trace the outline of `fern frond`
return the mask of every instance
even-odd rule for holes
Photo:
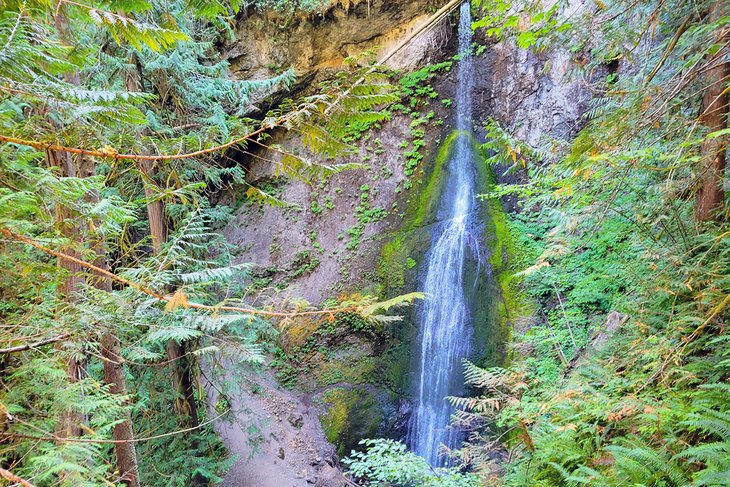
[[[725,412],[715,410],[704,407],[699,412],[692,414],[689,419],[685,420],[681,424],[693,431],[700,430],[709,435],[716,435],[720,437],[725,441],[730,441],[730,414]]]
[[[107,30],[118,44],[122,45],[123,41],[138,49],[145,47],[157,52],[170,48],[180,41],[188,40],[188,36],[181,31],[164,28],[157,25],[139,21],[107,11],[91,8],[85,8],[84,10],[93,22]]]
[[[363,308],[360,313],[365,318],[369,318],[374,316],[378,313],[385,313],[392,309],[406,306],[412,304],[415,299],[424,299],[425,294],[421,292],[414,292],[403,295],[381,302],[374,303]]]
[[[230,280],[235,276],[240,277],[247,277],[250,271],[253,267],[253,264],[247,263],[243,263],[224,267],[220,267],[205,269],[198,271],[177,274],[178,279],[184,284],[217,283],[223,283]]]

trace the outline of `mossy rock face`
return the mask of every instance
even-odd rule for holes
[[[338,455],[342,457],[347,455],[353,450],[358,449],[358,443],[362,438],[377,437],[382,418],[382,409],[375,394],[369,389],[365,387],[344,388],[338,387],[326,391],[321,398],[326,412],[319,418],[329,442],[335,445]]]
[[[514,299],[508,263],[513,250],[508,224],[508,217],[497,198],[477,201],[478,224],[472,229],[480,249],[480,256],[473,256],[467,261],[465,281],[475,283],[464,291],[471,310],[474,329],[471,360],[483,365],[502,365],[505,360],[505,344],[509,336],[508,318]],[[379,273],[382,297],[389,297],[419,289],[426,271],[427,255],[432,242],[431,225],[436,223],[440,200],[446,188],[448,164],[458,137],[465,135],[470,137],[476,163],[476,190],[478,194],[487,194],[496,181],[491,169],[486,164],[473,135],[452,131],[447,134],[430,164],[430,170],[410,202],[401,227],[382,248]],[[418,333],[417,308],[410,310],[402,323],[394,333],[401,343],[397,353],[393,353],[388,373],[404,395],[409,395],[411,388],[413,347]]]
[[[321,387],[342,383],[353,384],[353,385],[366,383],[372,379],[376,365],[376,360],[373,356],[364,355],[362,349],[357,347],[352,347],[329,359],[323,358],[320,363],[313,371],[317,385]]]
[[[413,190],[415,194],[409,203],[400,229],[392,235],[382,248],[378,273],[381,283],[381,296],[390,297],[401,294],[406,287],[411,288],[416,283],[419,264],[430,247],[431,241],[430,227],[435,221],[440,198],[446,181],[445,172],[445,165],[449,160],[459,133],[453,130],[440,146],[431,164],[431,169],[427,180]]]

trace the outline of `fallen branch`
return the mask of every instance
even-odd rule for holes
[[[63,334],[54,337],[39,341],[38,342],[1,349],[0,350],[0,354],[7,354],[20,352],[26,350],[35,348],[62,340],[69,337],[71,334]]]
[[[27,481],[15,475],[6,469],[0,468],[0,477],[1,477],[11,482],[22,485],[24,487],[35,487],[34,485]]]

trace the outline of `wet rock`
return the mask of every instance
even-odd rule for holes
[[[409,400],[401,399],[399,402],[397,414],[396,419],[393,426],[396,432],[401,433],[400,436],[405,436],[412,412],[412,404]]]

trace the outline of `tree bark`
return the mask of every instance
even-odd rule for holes
[[[180,344],[170,339],[166,345],[167,358],[170,363],[171,379],[176,395],[174,402],[175,411],[181,416],[186,417],[188,427],[195,427],[199,426],[199,420],[195,395],[195,386],[193,372],[194,363],[187,357],[185,343]],[[168,226],[163,201],[154,200],[155,194],[150,184],[145,184],[144,192],[147,199],[147,211],[153,250],[158,255],[167,240],[168,234]],[[125,84],[128,91],[132,92],[140,90],[141,82],[139,70],[136,69],[126,74]],[[147,179],[147,183],[154,182],[156,164],[152,161],[146,160],[140,162],[139,168],[143,178]],[[132,64],[139,65],[134,58],[130,60]]]
[[[118,467],[122,481],[130,487],[139,487],[139,472],[135,446],[133,442],[134,436],[132,422],[127,413],[125,420],[113,427],[113,438],[118,441],[123,441],[123,443],[115,443],[115,453]],[[103,334],[100,343],[103,360],[104,381],[110,385],[110,392],[121,395],[126,395],[126,384],[120,347],[120,343],[117,336],[112,331]]]
[[[178,414],[188,418],[187,425],[192,428],[199,426],[199,418],[197,408],[197,403],[195,397],[195,382],[193,372],[194,363],[188,360],[185,343],[178,343],[174,340],[169,340],[166,346],[167,355],[172,371],[171,378],[176,391],[175,408]]]
[[[150,232],[152,239],[152,246],[155,253],[159,253],[167,239],[167,223],[164,208],[162,201],[157,200],[153,201],[148,201],[147,206],[148,219],[150,228]],[[143,177],[152,179],[154,172],[154,165],[152,161],[146,160],[141,162],[141,169]],[[153,189],[146,185],[144,191],[147,199],[150,200],[154,197]]]
[[[698,194],[695,215],[697,221],[708,221],[720,218],[724,203],[723,177],[726,165],[727,137],[723,136],[705,140],[701,147],[701,184]],[[702,112],[699,119],[712,133],[727,128],[728,106],[729,99],[726,85],[730,76],[730,62],[722,62],[723,58],[727,53],[727,44],[730,40],[730,29],[725,28],[719,32],[717,43],[721,48],[715,53],[708,57],[708,64],[713,67],[707,71],[705,78],[706,87],[702,99]],[[723,16],[727,15],[728,7],[724,0],[721,0],[713,4],[708,15],[708,22],[715,22]]]
[[[121,481],[130,487],[140,487],[138,465],[135,446],[133,442],[134,438],[133,426],[129,412],[125,411],[122,422],[113,426],[113,439],[117,441],[114,446],[116,459]],[[114,329],[106,329],[100,338],[101,354],[103,361],[103,368],[104,382],[109,385],[109,391],[113,394],[123,396],[127,394],[126,380],[121,352],[120,340]],[[109,266],[106,249],[102,240],[93,245],[97,258],[94,264],[103,269],[108,270]],[[107,292],[112,292],[112,280],[106,276],[94,276],[92,283],[97,288]],[[90,169],[94,174],[96,169],[91,165]],[[92,198],[98,200],[98,196],[93,194]]]
[[[129,413],[125,411],[122,423],[114,425],[112,436],[117,442],[114,447],[117,465],[122,482],[131,487],[139,487],[139,472],[134,443],[133,427]],[[103,361],[104,382],[109,385],[111,393],[125,396],[127,392],[124,371],[122,363],[120,342],[114,330],[105,330],[100,339],[101,353]],[[94,176],[96,172],[95,162],[87,158],[81,158],[77,169],[74,164],[73,155],[66,153],[61,154],[49,151],[57,159],[64,160],[67,168],[62,175],[84,178]],[[70,47],[73,43],[72,32],[66,16],[64,4],[59,4],[55,14],[54,22],[60,39]],[[91,243],[96,255],[96,265],[104,269],[109,268],[105,243],[101,241],[96,241]],[[90,276],[88,281],[97,288],[107,292],[112,292],[112,283],[108,277]],[[66,429],[64,436],[81,436],[80,421],[77,422],[79,431],[71,431],[71,419],[62,420]],[[78,71],[73,71],[65,76],[66,81],[77,86],[81,85]],[[71,381],[78,376],[77,366],[70,363],[68,373]],[[62,266],[74,266],[74,274],[79,274],[82,268],[77,264],[64,259]],[[74,289],[62,289],[63,292],[75,291],[78,286],[78,282],[68,284]],[[86,197],[92,201],[98,201],[98,194],[91,194]]]
[[[83,269],[79,264],[63,259],[58,259],[58,266],[68,274],[59,288],[59,293],[65,301],[71,304],[78,302],[78,292],[79,286],[83,281]],[[81,234],[78,220],[70,209],[61,204],[56,204],[56,222],[58,226],[59,233],[72,242],[76,236]],[[71,408],[61,412],[57,429],[59,436],[64,437],[70,437],[81,436],[83,431],[81,427],[83,419],[79,413]],[[70,153],[46,150],[46,159],[49,166],[59,168],[61,177],[78,177],[78,171],[73,157]],[[82,380],[86,374],[86,360],[71,356],[68,360],[66,365],[68,381],[72,384]],[[60,39],[65,40],[69,38],[69,26],[63,5],[60,3],[53,20]],[[75,71],[63,75],[67,82],[78,84],[78,75]],[[74,257],[80,256],[70,244],[63,252]],[[61,473],[62,479],[66,474]]]
[[[66,275],[58,289],[59,295],[68,303],[73,305],[78,302],[78,289],[83,280],[82,267],[78,264],[65,259],[57,259],[57,265]],[[83,419],[80,413],[72,408],[61,411],[57,428],[57,434],[62,437],[72,437],[81,436],[83,431],[81,427]],[[78,222],[70,209],[61,204],[57,204],[55,211],[56,224],[60,234],[71,241],[79,234]],[[61,177],[76,177],[77,173],[72,156],[68,154],[49,150],[45,153],[48,166],[59,168]],[[72,355],[66,361],[66,372],[69,383],[73,384],[78,382],[86,376],[86,364],[84,359]],[[70,244],[62,252],[75,257],[79,257],[78,252]]]

